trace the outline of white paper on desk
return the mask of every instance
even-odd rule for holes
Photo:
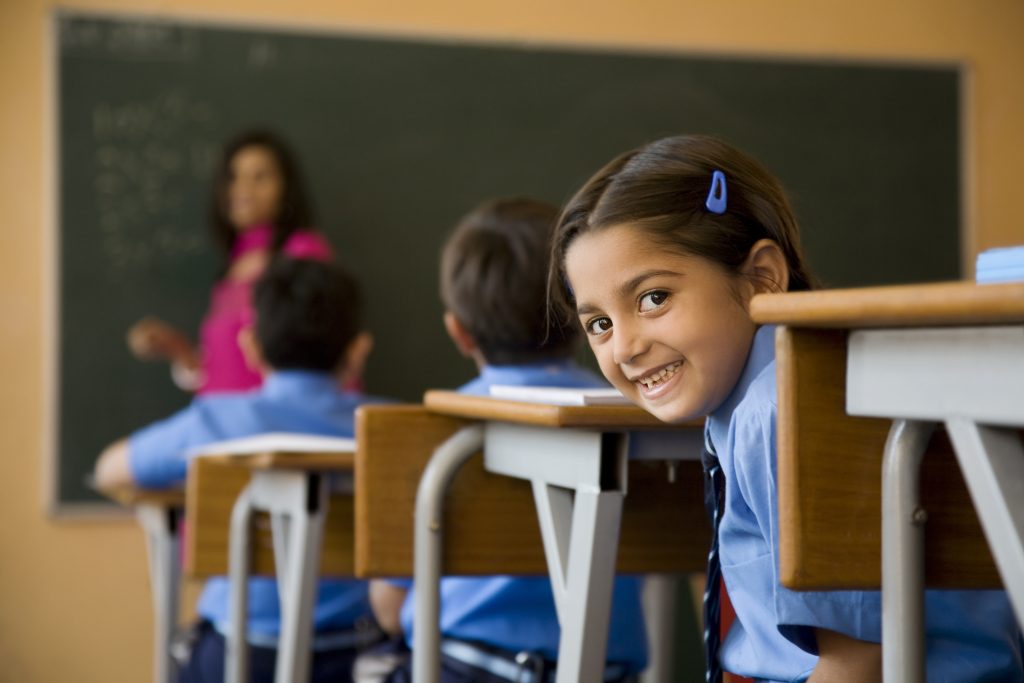
[[[490,397],[507,400],[565,406],[608,405],[631,405],[630,401],[625,398],[616,388],[573,388],[507,385],[492,385],[490,389]]]
[[[248,437],[211,443],[191,449],[188,453],[188,457],[196,457],[210,455],[247,455],[271,452],[312,453],[350,453],[355,451],[356,444],[354,439],[337,437],[281,432],[283,433],[269,433]]]

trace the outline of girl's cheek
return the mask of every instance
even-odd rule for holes
[[[618,368],[611,360],[600,355],[598,357],[598,363],[602,373],[607,380],[612,384],[616,386],[621,384],[622,379],[619,375]]]

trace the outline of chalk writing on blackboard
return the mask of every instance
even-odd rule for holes
[[[200,227],[184,213],[186,194],[206,187],[218,148],[209,130],[217,116],[211,105],[195,98],[183,90],[172,90],[150,99],[118,102],[99,102],[92,107],[92,132],[94,147],[94,193],[103,253],[109,260],[108,277],[117,282],[129,271],[150,268],[158,261],[198,253],[204,248],[206,239]]]
[[[255,39],[250,43],[247,56],[248,67],[256,69],[265,68],[274,65],[278,60],[278,49],[276,45],[270,41],[265,39]]]
[[[121,23],[75,20],[65,18],[59,24],[59,38],[62,54],[80,51],[97,52],[122,59],[193,61],[200,56],[200,34],[197,30],[156,20],[144,21],[128,21]]]

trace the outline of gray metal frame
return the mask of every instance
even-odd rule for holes
[[[232,511],[229,550],[230,605],[231,625],[226,641],[225,680],[229,683],[242,683],[248,680],[248,644],[246,639],[248,583],[251,571],[252,545],[252,519],[256,511],[267,511],[270,515],[281,609],[281,624],[274,680],[280,683],[308,680],[312,655],[313,615],[325,519],[329,501],[326,475],[320,473],[282,470],[255,470],[249,484],[236,501]]]
[[[414,526],[414,559],[415,593],[413,679],[423,683],[437,683],[440,672],[440,630],[439,625],[440,603],[439,587],[441,574],[443,509],[444,496],[452,479],[462,465],[483,446],[483,426],[476,425],[459,430],[436,450],[421,477],[416,495]]]
[[[883,668],[887,680],[924,681],[923,556],[923,528],[927,512],[920,508],[918,494],[920,461],[935,422],[945,424],[995,560],[1019,621],[1024,624],[1024,450],[1015,428],[1024,427],[1024,325],[1004,326],[862,330],[849,334],[847,365],[847,413],[854,415],[895,419],[886,449],[883,472]]]
[[[181,510],[178,506],[148,502],[139,502],[135,507],[136,517],[145,534],[154,613],[154,682],[159,683],[171,683],[177,679],[177,665],[171,654],[171,645],[178,626],[180,580],[179,549],[180,545],[177,524]]]
[[[883,520],[882,539],[883,604],[882,631],[885,642],[883,650],[883,680],[910,683],[925,683],[924,596],[924,522],[926,517],[920,502],[919,480],[920,466],[934,427],[933,423],[899,420],[893,424],[886,444],[883,462],[882,516]]]
[[[602,681],[621,518],[629,457],[642,457],[642,448],[631,448],[630,441],[647,442],[659,458],[698,459],[703,440],[687,432],[675,432],[674,440],[662,432],[631,439],[625,432],[554,428],[494,421],[462,429],[437,449],[422,477],[417,494],[415,528],[415,575],[416,595],[413,650],[413,676],[417,683],[437,683],[440,668],[439,591],[444,494],[460,465],[483,447],[485,467],[489,472],[531,481],[561,631],[556,682]]]

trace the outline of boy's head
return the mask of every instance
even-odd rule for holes
[[[243,348],[256,346],[259,364],[271,370],[309,370],[329,373],[343,371],[347,374],[360,372],[372,341],[362,327],[362,301],[358,283],[352,276],[336,264],[280,257],[273,260],[253,289],[255,324],[242,341]]]
[[[545,311],[550,238],[558,213],[557,208],[541,201],[519,198],[493,200],[480,205],[461,220],[447,241],[442,252],[440,286],[442,300],[446,308],[445,322],[449,333],[461,350],[481,363],[504,365],[535,362],[570,356],[579,333],[573,323],[557,321],[549,325]]]

